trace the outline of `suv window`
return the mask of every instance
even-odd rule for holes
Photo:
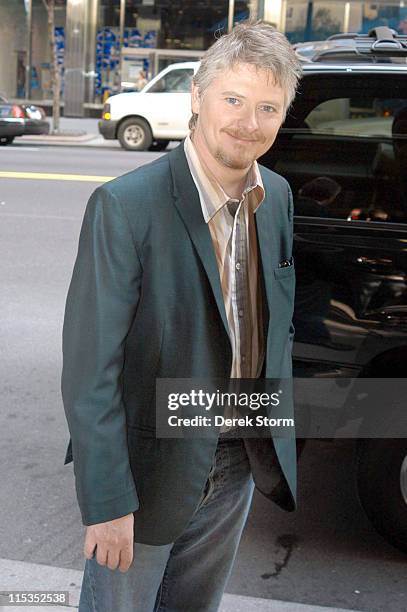
[[[191,83],[193,75],[193,69],[188,69],[185,68],[181,69],[175,69],[168,72],[151,87],[148,91],[148,93],[190,93],[191,89]]]
[[[343,77],[337,75],[335,83],[331,74],[331,84],[325,88],[321,83],[320,91],[316,90],[317,84],[313,82],[308,95],[306,90],[301,93],[297,111],[295,106],[290,118],[282,128],[273,154],[274,146],[267,155],[266,165],[287,178],[293,191],[295,214],[298,216],[407,223],[407,78],[403,75],[403,87],[397,86],[395,79],[379,89],[369,84],[369,75],[359,76],[358,87],[349,87],[347,96],[343,95]],[[384,91],[383,96],[377,95],[378,91]],[[300,109],[305,109],[300,117]]]
[[[321,103],[310,112],[305,121],[312,133],[327,134],[334,134],[340,136],[354,136],[362,138],[379,137],[392,138],[392,131],[395,115],[405,107],[407,107],[407,100],[401,99],[392,99],[388,100],[377,98],[370,99],[342,98],[335,98]],[[396,134],[400,131],[400,125],[397,121],[395,126]]]

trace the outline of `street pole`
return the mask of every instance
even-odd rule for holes
[[[96,70],[96,55],[98,10],[99,0],[89,0],[88,7],[87,5],[88,11],[86,35],[85,55],[86,53],[85,69],[87,77],[85,91],[85,102],[94,102]]]
[[[313,3],[312,1],[308,2],[308,3],[306,19],[306,24],[304,37],[304,41],[308,41],[312,40],[312,31],[313,9]]]
[[[123,60],[122,51],[124,44],[124,36],[125,20],[126,0],[120,0],[120,13],[119,36],[119,67],[118,90],[121,91],[122,74],[122,70]]]
[[[31,95],[31,79],[32,49],[32,0],[24,0],[25,4],[26,12],[27,38],[27,43],[26,69],[25,90],[25,98],[26,100],[30,99]]]
[[[344,22],[343,31],[344,33],[348,33],[349,31],[350,17],[350,2],[346,2],[344,6]]]
[[[124,43],[124,36],[125,18],[126,0],[120,0],[120,16],[119,29],[120,47],[122,47]]]
[[[234,19],[235,5],[235,0],[229,0],[229,4],[228,21],[228,34],[233,28]]]

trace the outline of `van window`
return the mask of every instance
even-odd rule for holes
[[[180,68],[172,70],[167,73],[152,86],[148,91],[148,93],[190,93],[193,74],[193,69]]]

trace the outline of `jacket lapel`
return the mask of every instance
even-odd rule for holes
[[[218,269],[210,232],[203,216],[198,192],[190,172],[184,149],[184,141],[180,145],[171,151],[168,155],[173,180],[175,205],[184,223],[203,265],[210,283],[226,332],[229,338],[229,330]]]
[[[259,262],[260,275],[262,284],[263,310],[264,337],[267,346],[267,340],[271,309],[273,274],[273,261],[277,260],[273,255],[273,250],[277,248],[273,230],[272,188],[260,165],[259,168],[262,178],[265,190],[265,199],[260,206],[254,215],[258,242]]]
[[[262,261],[261,255],[259,253],[258,263],[260,283],[261,297],[262,311],[263,333],[264,340],[266,345],[267,336],[268,332],[269,318],[269,310],[265,280],[265,276]],[[257,241],[259,246],[258,231],[257,233]],[[256,229],[257,232],[257,226]]]

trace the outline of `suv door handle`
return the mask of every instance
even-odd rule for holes
[[[357,263],[364,265],[376,265],[389,266],[393,264],[393,260],[392,259],[384,258],[371,258],[363,256],[361,256],[356,259]]]
[[[407,321],[407,313],[403,311],[395,311],[397,312],[390,313],[384,312],[380,312],[375,314],[377,320],[389,323],[405,324]]]

